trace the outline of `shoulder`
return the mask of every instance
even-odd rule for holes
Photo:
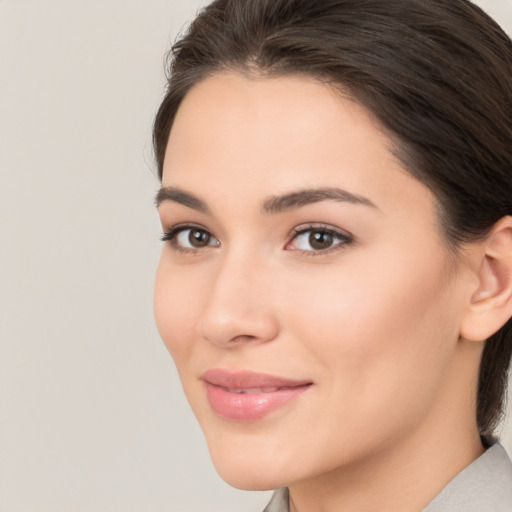
[[[495,512],[512,512],[512,462],[501,444],[495,441],[485,453],[455,477],[422,512],[479,512],[491,510]],[[263,512],[289,512],[288,501],[288,488],[277,489]]]
[[[424,510],[424,512],[480,512],[484,510],[491,510],[495,512],[510,512],[512,508],[512,464],[510,459],[502,445],[495,442],[485,453],[455,477]]]

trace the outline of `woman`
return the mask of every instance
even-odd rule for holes
[[[492,435],[502,415],[512,340],[512,42],[477,6],[462,0],[217,0],[204,10],[173,49],[168,90],[155,120],[154,140],[162,187],[156,197],[165,241],[156,281],[155,304],[157,327],[175,360],[186,394],[204,432],[215,467],[229,484],[244,489],[278,489],[266,511],[512,511],[512,463]]]

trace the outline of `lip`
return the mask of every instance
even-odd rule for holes
[[[253,421],[261,419],[298,398],[303,393],[313,384],[309,380],[296,380],[267,374],[248,371],[241,371],[233,372],[221,369],[213,369],[205,372],[202,377],[206,385],[207,396],[210,404],[215,413],[226,419],[241,421]]]

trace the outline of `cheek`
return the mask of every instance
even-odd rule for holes
[[[433,393],[457,339],[456,314],[451,304],[449,291],[439,284],[444,278],[444,260],[435,255],[414,258],[414,252],[408,251],[407,259],[398,257],[395,249],[393,259],[380,258],[378,262],[371,259],[346,262],[346,272],[341,266],[327,278],[304,273],[301,277],[301,284],[287,298],[291,314],[289,323],[293,328],[293,337],[300,339],[307,352],[308,359],[316,361],[324,376],[339,393],[352,393],[357,390],[359,405],[368,405],[368,410],[381,409],[379,404],[403,395],[404,390],[411,390],[410,399],[414,400],[415,389],[423,388],[426,393]]]
[[[154,309],[156,324],[161,337],[176,363],[179,366],[190,358],[192,349],[190,341],[196,318],[195,307],[198,297],[199,289],[194,279],[189,276],[185,279],[183,273],[178,271],[170,265],[164,249],[156,274],[154,293]]]

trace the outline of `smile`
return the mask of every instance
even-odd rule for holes
[[[238,372],[234,373],[218,369],[206,371],[203,377],[206,386],[206,391],[209,403],[215,413],[225,419],[240,421],[253,421],[261,419],[296,399],[313,384],[309,381],[297,381],[269,375],[250,372]]]
[[[280,388],[275,387],[267,388],[259,388],[237,389],[226,389],[227,391],[231,393],[242,394],[250,394],[269,393],[274,392],[279,390]]]

